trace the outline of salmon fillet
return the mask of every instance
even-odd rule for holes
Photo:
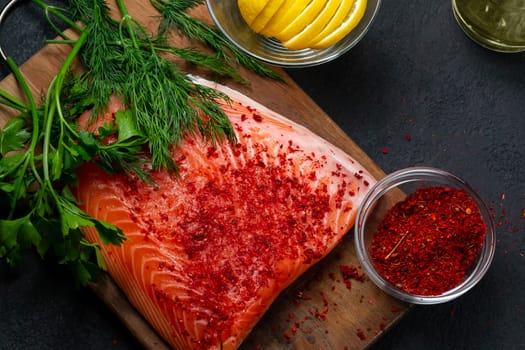
[[[109,273],[135,307],[170,345],[177,349],[236,349],[280,293],[310,267],[330,252],[353,225],[358,206],[366,191],[375,181],[363,167],[342,151],[303,127],[270,110],[236,91],[195,77],[198,83],[214,87],[230,96],[233,102],[220,104],[235,128],[237,143],[226,141],[214,147],[198,136],[187,136],[173,152],[179,168],[179,176],[162,171],[153,172],[154,186],[123,175],[108,175],[92,164],[87,164],[80,169],[77,196],[87,214],[118,225],[128,238],[121,246],[103,245],[93,229],[86,228],[87,240],[100,243]]]

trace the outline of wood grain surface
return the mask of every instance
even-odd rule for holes
[[[363,281],[351,280],[351,285],[345,284],[339,266],[357,267],[360,274],[364,272],[360,267],[353,241],[353,232],[349,232],[339,246],[323,260],[302,276],[279,297],[242,345],[242,349],[364,349],[405,314],[409,306],[386,295],[367,279]],[[243,70],[242,74],[251,82],[249,86],[226,81],[220,81],[238,90],[270,108],[307,127],[314,132],[340,148],[357,160],[377,178],[383,177],[384,173],[362,150],[285,72],[278,70],[286,78],[282,83],[261,78]],[[90,287],[132,332],[146,349],[162,349],[167,347],[155,332],[135,310],[109,276],[104,275],[102,279]],[[21,68],[36,98],[43,93],[70,49],[66,46],[53,44],[47,46],[24,64]],[[130,0],[126,2],[131,15],[138,19],[152,32],[156,27],[155,13],[147,1]],[[0,83],[1,88],[21,97],[21,92],[13,77],[9,76]],[[206,8],[202,6],[194,11],[192,15],[210,21]],[[0,111],[0,127],[11,116],[10,111],[2,107]],[[178,38],[173,38],[175,44],[184,45]],[[350,109],[348,115],[353,115]]]

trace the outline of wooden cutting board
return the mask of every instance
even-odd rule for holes
[[[349,233],[341,244],[328,256],[282,293],[242,345],[242,349],[364,349],[405,314],[409,306],[386,295],[367,279],[360,281],[356,279],[345,281],[340,270],[340,266],[354,267],[362,274],[353,241],[353,231]],[[285,78],[284,83],[261,78],[246,71],[241,72],[252,83],[248,86],[222,81],[274,110],[303,125],[342,149],[357,160],[377,178],[385,176],[382,171],[293,80],[282,71],[278,70]],[[92,290],[108,305],[137,338],[146,349],[162,349],[168,347],[135,310],[109,276],[105,275],[98,283],[91,286]],[[59,68],[69,49],[67,45],[48,45],[23,65],[21,69],[36,97],[44,91]],[[131,14],[150,30],[154,31],[156,27],[155,12],[150,6],[148,1],[128,0],[126,4]],[[20,90],[13,77],[9,76],[0,83],[0,88],[22,97]],[[206,8],[202,5],[191,14],[211,23]],[[0,127],[9,117],[9,112],[4,108],[0,113]],[[183,45],[180,39],[174,37],[174,42]]]

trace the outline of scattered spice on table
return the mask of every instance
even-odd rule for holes
[[[439,186],[421,188],[408,196],[405,200],[398,203],[387,212],[372,239],[371,256],[376,269],[387,280],[400,289],[413,294],[422,295],[438,295],[457,286],[464,280],[466,271],[472,266],[482,246],[487,229],[475,202],[465,190]]]
[[[451,317],[453,317],[455,314],[455,308],[453,307],[452,306],[449,312]]]
[[[495,223],[495,226],[503,233],[516,233],[521,231],[525,227],[516,220],[514,220],[513,216],[507,213],[507,209],[505,205],[506,194],[502,193],[500,197],[500,203],[492,203],[488,208]],[[525,220],[525,208],[523,208],[520,217]]]

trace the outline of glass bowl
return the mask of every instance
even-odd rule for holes
[[[375,17],[378,11],[381,0],[368,0],[365,14],[357,26],[345,37],[337,43],[327,48],[316,50],[311,49],[293,50],[289,50],[282,46],[277,40],[266,37],[256,33],[247,25],[241,15],[237,5],[237,0],[206,0],[208,10],[214,22],[219,29],[238,49],[255,58],[272,65],[283,67],[305,67],[317,65],[328,62],[340,56],[352,48],[364,37]]]
[[[487,207],[479,196],[466,182],[454,175],[439,169],[424,167],[414,167],[401,170],[388,175],[376,183],[366,195],[358,210],[355,226],[355,243],[360,263],[370,279],[381,289],[395,298],[414,304],[435,304],[447,302],[461,296],[472,288],[480,281],[487,271],[492,261],[494,255],[496,239],[492,218]],[[471,266],[466,272],[463,281],[458,285],[437,295],[421,295],[409,293],[390,282],[377,271],[371,253],[372,239],[380,222],[390,208],[418,189],[428,187],[447,187],[464,190],[474,202],[478,209],[486,228],[486,232],[482,245]],[[401,242],[403,237],[395,238],[396,245],[390,252],[394,251]],[[409,251],[414,245],[403,247],[403,251]],[[414,260],[414,266],[420,267],[424,265]],[[470,214],[469,209],[466,214]],[[390,248],[384,250],[389,251]]]

